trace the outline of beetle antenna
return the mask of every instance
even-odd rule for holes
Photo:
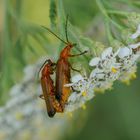
[[[69,18],[68,14],[66,18],[65,28],[66,40],[68,42],[69,42],[68,37],[68,33],[67,29],[68,25],[68,16]]]
[[[48,31],[52,34],[57,38],[63,42],[65,44],[67,44],[67,42],[62,39],[56,34],[48,28],[44,26],[40,26],[42,27]]]

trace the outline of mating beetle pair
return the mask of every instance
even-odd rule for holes
[[[45,27],[44,28],[54,35],[66,45],[66,47],[61,51],[60,56],[56,64],[51,61],[50,59],[45,61],[42,67],[41,68],[41,84],[43,92],[43,96],[42,94],[40,97],[45,100],[47,108],[48,115],[49,117],[53,117],[54,116],[56,112],[64,112],[65,105],[71,92],[71,91],[70,87],[63,86],[70,83],[71,73],[70,74],[71,69],[76,70],[72,68],[71,65],[68,60],[69,57],[74,57],[76,56],[85,54],[87,51],[85,51],[79,54],[73,55],[70,53],[71,49],[77,44],[73,44],[69,42],[67,32],[67,27],[68,19],[67,17],[66,24],[66,32],[65,30],[66,36],[66,41],[63,40],[49,29]],[[56,78],[55,87],[53,81],[51,78],[51,76],[54,72],[55,70],[56,72]]]

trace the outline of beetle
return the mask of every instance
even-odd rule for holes
[[[83,53],[73,55],[70,53],[72,48],[77,45],[74,43],[69,42],[68,37],[67,30],[68,18],[67,16],[65,30],[66,38],[66,42],[48,28],[43,26],[42,27],[46,29],[60,40],[66,45],[64,49],[61,51],[60,56],[56,64],[56,73],[55,88],[53,84],[50,85],[50,87],[52,87],[56,90],[54,91],[53,92],[53,98],[52,102],[54,103],[51,103],[51,101],[48,101],[50,97],[46,97],[46,99],[44,100],[49,102],[48,106],[49,106],[52,104],[55,109],[56,112],[63,112],[64,110],[65,105],[67,102],[69,96],[71,92],[71,88],[70,87],[66,87],[65,85],[70,83],[70,79],[71,77],[70,73],[71,69],[75,71],[79,71],[73,68],[69,62],[69,57],[73,57],[85,54],[88,51],[81,52]],[[45,91],[45,90],[48,85],[45,85],[45,81],[43,77],[42,83],[41,81],[42,88],[44,91],[44,93],[47,93],[51,96],[51,93],[50,94],[48,93],[51,92],[51,91]],[[50,79],[46,82],[48,83],[53,79]],[[46,66],[45,65],[43,69],[46,69]],[[46,77],[45,75],[46,78],[48,73],[45,73]],[[49,108],[50,109],[52,107],[49,107]],[[44,75],[44,73],[41,74]],[[54,97],[55,94],[55,99]],[[57,105],[57,110],[56,108]],[[41,70],[43,71],[45,70]],[[45,98],[45,95],[44,96]]]
[[[54,116],[56,112],[62,112],[62,110],[60,104],[56,99],[55,94],[55,88],[53,82],[52,78],[51,80],[51,76],[54,72],[54,69],[55,63],[54,63],[49,59],[47,60],[46,60],[40,69],[41,70],[42,68],[41,75],[41,86],[43,91],[43,95],[40,95],[40,98],[44,99],[46,104],[48,116],[51,117],[53,117]]]
[[[71,77],[70,73],[71,69],[75,71],[76,71],[80,72],[79,71],[73,68],[72,67],[68,60],[70,58],[68,57],[73,57],[85,54],[88,51],[81,52],[83,53],[73,55],[70,53],[72,48],[77,45],[75,44],[77,43],[71,43],[68,39],[67,24],[68,26],[68,16],[67,16],[65,28],[66,40],[65,42],[63,39],[63,43],[65,43],[65,48],[61,51],[60,56],[56,64],[56,82],[55,87],[56,85],[56,91],[55,96],[56,94],[56,98],[60,103],[62,108],[64,111],[64,107],[66,103],[71,92],[71,91],[70,87],[63,86],[70,83],[70,79]]]
[[[56,94],[56,98],[60,103],[61,104],[63,111],[64,109],[64,107],[71,92],[71,91],[70,87],[63,86],[70,83],[71,73],[71,69],[75,71],[76,71],[80,72],[79,71],[73,68],[72,67],[68,60],[70,56],[71,57],[74,57],[80,55],[81,55],[87,52],[88,51],[85,51],[79,54],[73,55],[70,53],[71,49],[76,45],[69,42],[67,42],[66,47],[61,51],[60,56],[56,64],[56,82],[55,87],[56,85],[56,91],[55,96]]]

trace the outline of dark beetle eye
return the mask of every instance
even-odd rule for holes
[[[55,66],[55,63],[51,63],[50,67],[51,66]]]

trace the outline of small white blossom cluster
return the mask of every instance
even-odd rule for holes
[[[72,119],[69,119],[69,114],[67,115],[60,115],[56,114],[55,117],[50,119],[47,114],[45,103],[42,99],[39,98],[39,96],[42,92],[40,85],[40,83],[36,81],[35,75],[37,74],[39,68],[43,61],[42,61],[38,63],[37,64],[28,66],[25,68],[25,74],[23,79],[21,83],[16,84],[10,91],[10,98],[5,105],[0,107],[0,140],[52,140],[61,139],[66,131],[64,130],[69,130],[64,128],[68,127],[68,129],[71,125]]]
[[[128,84],[130,80],[136,77],[135,72],[136,74],[137,67],[137,63],[140,57],[140,40],[139,42],[140,34],[140,23],[137,28],[136,32],[130,35],[130,39],[135,40],[135,43],[129,44],[126,46],[117,46],[118,49],[114,52],[113,47],[109,47],[104,50],[100,56],[92,58],[89,63],[89,64],[93,69],[89,75],[87,78],[87,76],[83,76],[79,74],[72,77],[72,83],[65,85],[71,87],[74,92],[70,95],[66,108],[68,111],[72,111],[78,108],[78,107],[82,107],[86,102],[88,100],[89,100],[94,97],[96,91],[104,92],[107,89],[111,89],[114,81],[119,80]]]
[[[66,112],[70,112],[80,107],[84,107],[82,108],[85,109],[85,102],[88,100],[92,99],[94,95],[93,92],[93,84],[91,84],[89,80],[86,76],[83,76],[79,74],[72,77],[72,83],[66,85],[64,86],[71,87],[72,87],[73,91],[68,99],[68,103],[66,104],[65,109]]]

